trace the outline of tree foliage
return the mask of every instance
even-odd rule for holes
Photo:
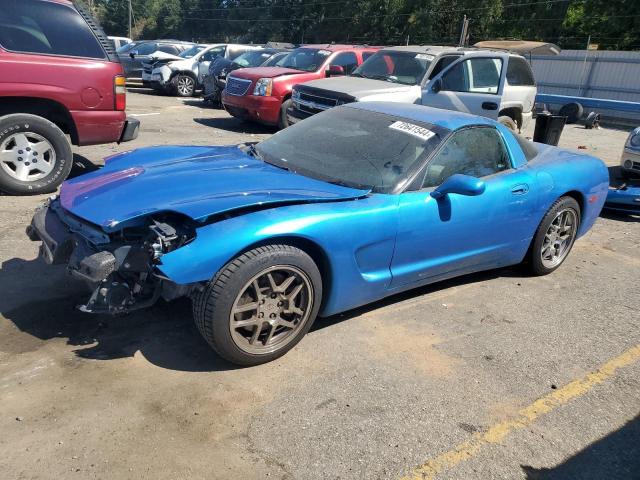
[[[623,50],[640,48],[640,14],[636,0],[369,0],[132,0],[134,22],[133,35],[137,38],[173,38],[207,42],[228,41],[261,43],[269,40],[299,43],[348,42],[382,45],[411,43],[434,44],[457,44],[464,15],[470,19],[470,43],[488,39],[520,39],[550,41],[564,48],[585,48],[588,37],[602,49],[618,49]],[[93,9],[105,30],[111,35],[128,35],[128,0],[93,0]]]

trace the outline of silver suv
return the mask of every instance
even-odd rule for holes
[[[515,130],[521,130],[531,118],[536,94],[536,86],[532,71],[527,61],[522,56],[504,51],[435,46],[404,46],[381,49],[347,77],[335,77],[308,82],[294,87],[292,95],[293,105],[287,111],[290,124],[336,105],[357,101],[391,101],[420,104],[440,108],[461,111],[493,118]]]

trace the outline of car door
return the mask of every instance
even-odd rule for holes
[[[391,269],[393,277],[392,287],[428,282],[473,271],[494,268],[519,262],[526,251],[535,199],[531,187],[533,180],[526,168],[513,168],[514,162],[501,133],[492,126],[477,126],[456,131],[433,156],[417,179],[417,190],[401,193],[398,233]],[[479,195],[473,196],[451,193],[437,199],[430,194],[453,174],[464,174],[482,179],[486,189]]]
[[[225,45],[214,47],[201,53],[197,59],[197,67],[196,65],[198,79],[198,83],[200,86],[203,82],[204,76],[208,74],[209,67],[212,61],[218,57],[225,55],[226,47]]]
[[[503,92],[506,66],[506,56],[501,54],[478,54],[474,55],[467,55],[451,65],[427,83],[422,93],[422,105],[470,113],[487,117],[497,120]]]

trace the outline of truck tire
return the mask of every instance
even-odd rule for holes
[[[236,365],[251,366],[271,361],[283,355],[297,344],[311,327],[318,313],[322,296],[322,282],[320,273],[313,259],[301,249],[288,245],[273,244],[255,248],[237,257],[222,268],[193,302],[194,320],[199,331],[212,348],[223,358]]]
[[[14,195],[31,195],[54,192],[70,173],[73,163],[73,156],[71,147],[64,133],[57,125],[42,117],[29,114],[12,114],[0,118],[0,191]]]
[[[195,95],[196,89],[196,82],[192,75],[186,74],[179,74],[174,77],[172,81],[174,90],[177,95],[181,97],[191,97]]]
[[[505,115],[506,116],[501,116],[498,118],[498,122],[505,126],[514,132],[518,132],[518,127],[515,121],[510,117]]]
[[[289,98],[284,101],[280,109],[280,113],[278,123],[278,129],[282,130],[290,126],[289,122],[287,118],[287,110],[292,104],[292,100]]]
[[[567,117],[566,124],[572,124],[576,123],[582,118],[584,110],[582,105],[577,102],[572,102],[564,105],[559,109],[558,115]]]

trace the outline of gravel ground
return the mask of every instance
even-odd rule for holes
[[[260,367],[237,369],[215,357],[192,324],[189,301],[160,304],[150,310],[118,318],[84,315],[73,309],[86,292],[60,268],[47,267],[37,259],[37,245],[27,240],[23,231],[41,197],[2,197],[0,201],[0,467],[3,479],[100,478],[109,479],[354,479],[395,478],[412,474],[454,479],[638,479],[640,474],[640,297],[637,293],[640,234],[638,217],[603,216],[587,236],[578,241],[566,263],[551,276],[531,278],[514,268],[468,276],[413,291],[343,315],[319,320],[306,338],[284,358]],[[125,149],[156,144],[221,144],[265,138],[273,129],[240,123],[220,110],[200,108],[200,101],[157,96],[138,90],[129,94],[129,113],[138,115],[143,125],[139,139],[128,144],[77,148],[75,175],[99,165],[102,157]],[[587,131],[578,126],[566,126],[561,145],[571,149],[583,146],[612,165],[617,163],[627,132],[606,129]]]

